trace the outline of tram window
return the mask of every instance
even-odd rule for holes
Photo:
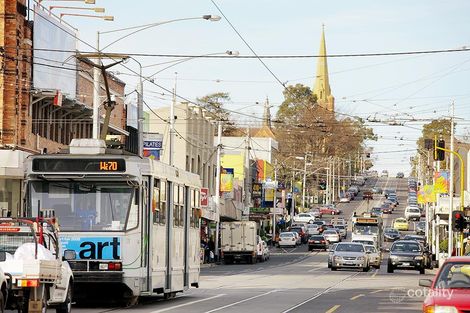
[[[180,212],[179,201],[179,193],[178,186],[179,185],[175,184],[173,186],[173,224],[176,228],[176,226],[180,226],[180,215],[179,210]]]
[[[152,205],[153,219],[153,223],[159,223],[160,221],[160,191],[158,187],[154,187],[153,190],[152,200],[151,207]]]
[[[185,212],[186,214],[185,205],[186,201],[185,196],[185,188],[184,186],[180,186],[179,189],[179,193],[180,217],[180,226],[184,226],[185,220]]]
[[[159,218],[158,223],[162,224],[166,224],[166,220],[167,202],[167,188],[166,181],[161,181],[160,184],[160,194],[159,209],[160,207]]]

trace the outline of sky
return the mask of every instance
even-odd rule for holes
[[[179,21],[147,29],[115,43],[104,51],[111,52],[149,54],[135,57],[142,65],[144,76],[148,76],[171,64],[147,67],[152,64],[180,60],[180,58],[157,57],[153,55],[201,55],[219,53],[229,50],[239,51],[240,56],[253,56],[252,52],[231,27],[229,21],[258,55],[314,56],[318,54],[322,24],[325,28],[328,55],[419,51],[457,49],[470,46],[470,1],[405,0],[391,1],[362,0],[352,1],[325,1],[303,0],[290,1],[256,0],[214,0],[226,17],[217,22],[200,19]],[[336,110],[338,118],[350,115],[372,120],[367,125],[373,128],[379,140],[367,143],[373,150],[374,169],[380,171],[387,169],[392,174],[401,171],[409,173],[409,157],[415,154],[416,142],[421,133],[421,127],[431,119],[450,116],[450,104],[454,101],[457,120],[457,135],[470,134],[470,88],[468,84],[470,69],[470,51],[413,55],[354,57],[328,57],[331,90],[336,100]],[[231,99],[226,108],[243,114],[231,114],[243,126],[255,126],[260,123],[265,99],[269,98],[274,115],[283,100],[283,87],[277,80],[289,84],[301,83],[313,87],[316,65],[316,57],[263,59],[270,72],[258,60],[232,57],[221,59],[196,58],[186,61],[165,70],[155,76],[155,83],[167,89],[167,92],[149,82],[144,83],[144,100],[152,108],[167,106],[172,102],[170,92],[176,83],[176,93],[183,98],[191,100],[215,92],[229,92]],[[91,18],[64,16],[65,20],[78,29],[80,39],[79,50],[90,51],[96,46],[96,33],[140,25],[209,14],[222,15],[211,0],[168,0],[96,0],[96,6],[106,8],[106,15],[114,16],[114,22]],[[117,76],[127,83],[128,92],[134,91],[138,78],[127,69],[118,66],[112,69]],[[128,33],[119,32],[100,35],[100,47],[104,46]],[[71,5],[67,2],[43,0],[42,5]],[[130,60],[126,66],[138,73],[137,63]],[[134,94],[129,96],[128,101],[135,101]],[[73,11],[55,9],[56,13]],[[391,125],[404,122],[403,126]]]

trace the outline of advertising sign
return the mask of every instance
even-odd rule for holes
[[[76,32],[72,28],[67,26],[59,20],[48,14],[39,6],[35,6],[33,41],[34,50],[33,63],[33,82],[34,88],[39,89],[56,90],[72,99],[76,98],[76,80],[77,80],[75,52],[77,48]],[[55,49],[54,53],[50,52]]]
[[[200,193],[201,197],[199,198],[201,199],[200,202],[201,207],[207,207],[209,204],[209,189],[207,188],[201,188]]]
[[[223,168],[221,175],[221,182],[220,191],[223,192],[232,192],[233,188],[234,169],[232,168]]]
[[[143,153],[144,157],[148,157],[152,159],[159,160],[160,160],[161,153],[163,140],[163,135],[158,133],[144,133],[143,136]]]
[[[74,250],[76,253],[77,259],[108,260],[117,260],[121,259],[121,245],[120,247],[121,237],[69,237],[65,236],[60,238],[61,244],[64,250]]]
[[[434,177],[435,181],[434,186],[434,192],[437,193],[441,194],[445,194],[449,192],[449,171],[440,171],[434,173]]]
[[[434,191],[434,186],[432,185],[424,185],[423,191],[424,193],[425,202],[434,203],[436,202],[436,194]]]

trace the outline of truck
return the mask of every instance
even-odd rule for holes
[[[63,256],[60,245],[57,222],[54,218],[50,219],[40,218],[0,218],[0,269],[5,273],[8,289],[8,296],[5,300],[7,309],[30,313],[46,311],[49,306],[55,308],[57,313],[71,313],[73,274],[67,261],[68,253]]]
[[[257,232],[257,223],[254,221],[236,221],[232,222],[225,222],[221,223],[221,256],[225,264],[230,264],[236,261],[243,261],[252,264],[257,262],[259,253],[263,248],[262,241]]]

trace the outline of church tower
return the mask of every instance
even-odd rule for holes
[[[329,112],[333,113],[335,109],[334,104],[334,97],[332,96],[329,81],[327,58],[324,27],[323,25],[322,33],[319,52],[319,56],[317,61],[317,65],[316,78],[314,84],[313,93],[317,95],[317,100],[319,105]]]

